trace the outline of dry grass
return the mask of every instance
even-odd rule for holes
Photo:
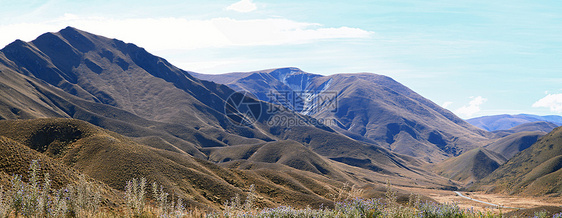
[[[478,182],[471,190],[486,190],[492,192],[499,192],[503,193],[540,196],[545,195],[556,195],[560,196],[562,192],[562,158],[559,157],[562,155],[562,128],[558,128],[544,136],[536,143],[516,155],[487,177]]]
[[[80,176],[79,184],[75,186],[69,185],[59,190],[51,189],[49,176],[46,174],[43,181],[39,181],[40,170],[38,161],[32,161],[29,169],[28,182],[23,182],[20,175],[14,175],[11,181],[12,187],[7,190],[0,190],[0,217],[7,217],[222,217],[331,217],[432,217],[441,218],[457,217],[462,218],[491,217],[503,217],[502,211],[496,212],[490,211],[482,212],[471,209],[467,210],[463,209],[454,203],[437,204],[432,202],[423,202],[419,195],[411,194],[407,204],[401,204],[397,202],[396,190],[388,183],[386,190],[386,199],[363,199],[357,196],[363,195],[363,190],[346,184],[334,195],[335,203],[333,209],[321,207],[316,209],[309,208],[299,209],[290,207],[264,208],[260,209],[255,203],[260,194],[256,191],[255,186],[251,184],[244,201],[238,194],[229,201],[225,201],[223,210],[212,212],[197,209],[187,210],[181,198],[171,196],[167,193],[156,183],[152,183],[152,202],[147,199],[147,189],[146,178],[134,179],[127,182],[125,193],[126,205],[112,209],[107,207],[100,209],[101,203],[101,197],[96,184],[86,180],[84,176]],[[560,212],[560,208],[544,207],[510,214],[510,216],[523,217],[530,213],[539,218],[554,217],[559,218],[562,214],[553,214]]]
[[[77,183],[81,172],[105,185],[103,194],[108,200],[107,204],[120,204],[125,202],[116,194],[117,190],[124,191],[126,183],[136,178],[146,177],[148,183],[156,182],[162,186],[164,191],[181,198],[188,207],[194,207],[220,209],[223,203],[236,195],[242,195],[252,184],[256,184],[261,197],[255,204],[265,207],[272,207],[287,205],[302,208],[308,206],[333,205],[332,199],[326,196],[335,192],[342,182],[325,177],[316,173],[298,170],[279,163],[256,163],[264,168],[246,169],[226,168],[204,160],[194,158],[184,153],[152,148],[135,142],[128,138],[81,121],[72,119],[38,119],[32,120],[0,121],[0,135],[3,141],[0,156],[3,175],[1,181],[5,186],[9,184],[9,177],[14,174],[26,175],[27,169],[24,163],[28,163],[34,159],[41,159],[44,170],[50,174],[54,187],[59,188],[71,183]],[[328,164],[324,159],[316,156],[316,160],[312,159],[310,164],[319,166]],[[306,151],[310,151],[306,148],[302,147]]]

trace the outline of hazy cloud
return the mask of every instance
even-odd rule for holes
[[[257,7],[255,3],[254,3],[250,0],[241,0],[241,1],[234,3],[226,8],[228,10],[236,11],[238,12],[245,13],[253,11],[257,9]]]
[[[539,100],[532,105],[532,107],[545,107],[550,109],[550,111],[558,113],[562,113],[562,94],[548,94],[548,95]]]
[[[455,113],[461,117],[466,118],[470,117],[475,114],[481,111],[480,106],[487,101],[487,99],[480,96],[476,96],[478,97],[469,97],[472,99],[469,103],[469,104],[457,109],[455,112]]]
[[[151,51],[165,50],[190,49],[214,47],[243,46],[270,45],[297,44],[314,42],[319,40],[336,39],[371,38],[372,32],[356,28],[347,27],[325,28],[321,24],[300,22],[282,18],[265,19],[240,20],[229,18],[217,18],[205,20],[190,20],[182,18],[163,18],[153,19],[149,18],[139,19],[112,19],[100,17],[82,17],[68,14],[58,19],[41,23],[29,24],[0,25],[0,47],[18,39],[29,41],[43,33],[57,31],[67,26],[72,26],[93,33],[134,43]]]

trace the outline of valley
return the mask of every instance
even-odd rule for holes
[[[464,196],[488,203],[482,203],[461,197],[453,191],[422,189],[412,189],[405,189],[417,193],[422,193],[441,203],[455,202],[463,209],[472,209],[483,211],[492,211],[497,214],[500,211],[497,207],[490,205],[491,204],[504,206],[501,210],[504,213],[525,209],[528,209],[547,206],[557,207],[562,203],[560,199],[548,197],[527,197],[498,194],[492,194],[480,192],[468,192],[460,191]]]

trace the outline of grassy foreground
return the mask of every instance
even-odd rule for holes
[[[39,181],[39,161],[32,161],[29,172],[28,183],[23,182],[21,175],[13,175],[10,188],[6,190],[2,187],[0,191],[0,217],[218,217],[262,217],[266,218],[297,217],[344,217],[348,218],[363,217],[417,217],[440,218],[456,217],[460,218],[485,217],[503,217],[503,215],[471,210],[462,210],[455,204],[439,204],[428,202],[422,202],[418,195],[411,195],[408,203],[404,205],[396,202],[396,194],[389,185],[385,199],[365,199],[353,197],[358,191],[352,189],[353,194],[347,193],[335,197],[336,203],[330,207],[298,209],[290,207],[285,207],[258,209],[253,205],[258,198],[253,185],[243,203],[240,196],[234,197],[231,201],[225,202],[224,207],[221,211],[209,212],[198,210],[189,210],[184,207],[181,198],[175,198],[164,191],[162,187],[155,183],[148,185],[146,179],[134,179],[125,185],[124,204],[117,208],[109,208],[103,205],[101,196],[95,184],[81,176],[78,184],[67,186],[58,190],[51,189],[51,181],[48,174],[43,175],[43,181]],[[546,213],[540,212],[533,217],[543,218],[547,217]],[[147,186],[151,186],[152,197],[147,196]],[[562,218],[562,213],[554,214],[553,218]]]

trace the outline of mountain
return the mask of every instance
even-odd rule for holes
[[[12,78],[17,81],[3,80],[8,92],[17,92],[2,100],[4,105],[8,105],[3,112],[5,118],[70,117],[87,121],[91,123],[166,150],[184,152],[199,158],[208,158],[199,149],[203,147],[220,147],[277,140],[276,134],[282,134],[292,129],[279,125],[266,125],[267,118],[276,114],[261,113],[260,120],[253,125],[247,126],[236,125],[225,112],[225,108],[234,107],[227,100],[235,92],[226,86],[194,78],[188,72],[178,69],[163,59],[150,54],[145,50],[134,45],[88,33],[69,27],[57,33],[46,33],[31,42],[16,41],[2,49],[3,76]],[[301,122],[299,128],[304,131],[309,128],[328,134],[334,131],[328,128],[309,124],[308,118],[285,110],[285,114],[278,114]],[[19,96],[32,96],[26,101],[19,101]],[[347,143],[351,146],[364,146],[358,143]],[[267,110],[268,105],[262,105],[263,110]]]
[[[447,178],[466,184],[470,184],[479,180],[487,176],[508,160],[501,155],[485,148],[475,148],[456,157],[453,157],[439,163],[434,166],[434,171]]]
[[[367,73],[353,74],[336,74],[328,76],[306,73],[297,68],[280,68],[253,72],[216,75],[194,74],[197,78],[223,83],[238,91],[247,91],[254,94],[259,99],[280,105],[302,114],[311,116],[337,131],[351,138],[386,148],[394,152],[424,159],[430,162],[438,162],[448,157],[457,155],[477,147],[488,135],[484,132],[474,127],[447,110],[439,106],[392,79],[385,76]]]
[[[480,180],[490,174],[508,160],[515,156],[518,153],[528,148],[539,140],[543,136],[548,132],[540,131],[522,131],[525,130],[537,130],[535,129],[547,130],[554,124],[542,121],[541,122],[527,123],[514,127],[508,130],[499,130],[494,132],[498,138],[494,140],[488,145],[466,152],[456,157],[452,157],[446,160],[432,166],[432,170],[440,175],[453,180],[458,181],[466,185],[470,185],[475,182]]]
[[[504,114],[502,115],[497,115],[480,117],[468,119],[467,122],[475,126],[488,131],[507,130],[514,127],[525,123],[545,121],[550,122],[558,126],[562,125],[562,116],[557,116],[553,115],[549,116],[540,116],[527,114],[511,115]]]
[[[326,197],[346,182],[357,184],[382,183],[390,179],[397,185],[411,185],[414,180],[417,185],[446,189],[450,186],[445,179],[423,169],[424,163],[409,156],[396,153],[361,136],[357,140],[343,134],[306,113],[300,113],[238,93],[227,86],[195,78],[188,72],[181,69],[135,45],[85,32],[71,27],[55,33],[46,33],[31,42],[15,41],[0,51],[0,119],[13,129],[25,130],[25,125],[34,126],[45,122],[37,118],[72,118],[76,120],[44,124],[57,129],[70,125],[87,127],[77,132],[96,132],[89,135],[72,138],[62,143],[55,143],[54,147],[70,148],[81,147],[75,154],[64,153],[71,161],[58,157],[56,148],[51,158],[104,183],[117,190],[122,190],[125,181],[134,177],[144,177],[161,182],[170,190],[201,204],[217,207],[236,193],[242,193],[250,184],[254,184],[265,199],[263,204],[274,206],[282,203],[292,205],[321,205],[331,202]],[[28,139],[10,135],[8,129],[4,136],[30,147]],[[50,145],[39,153],[49,152],[51,141],[47,140],[41,146]],[[432,141],[439,141],[439,133],[433,133]],[[76,124],[78,119],[94,125]],[[458,142],[473,141],[468,138],[460,137]],[[100,153],[107,150],[112,155]],[[13,121],[21,119],[29,121]]]
[[[518,153],[528,148],[539,140],[543,136],[548,133],[540,131],[529,132],[525,131],[523,132],[519,132],[511,134],[499,139],[494,142],[490,144],[485,146],[485,148],[495,152],[499,154],[508,159],[512,158],[514,156]]]
[[[491,133],[494,133],[495,137],[504,137],[513,134],[523,132],[542,132],[546,134],[547,133],[559,126],[555,124],[550,122],[542,121],[539,121],[535,122],[530,122],[521,124],[506,130],[496,130]]]
[[[559,196],[562,191],[562,128],[559,127],[544,136],[537,142],[530,147],[520,152],[488,176],[476,183],[473,189],[478,190],[486,190],[492,192],[500,192],[512,194],[534,195],[541,196],[552,194]]]

